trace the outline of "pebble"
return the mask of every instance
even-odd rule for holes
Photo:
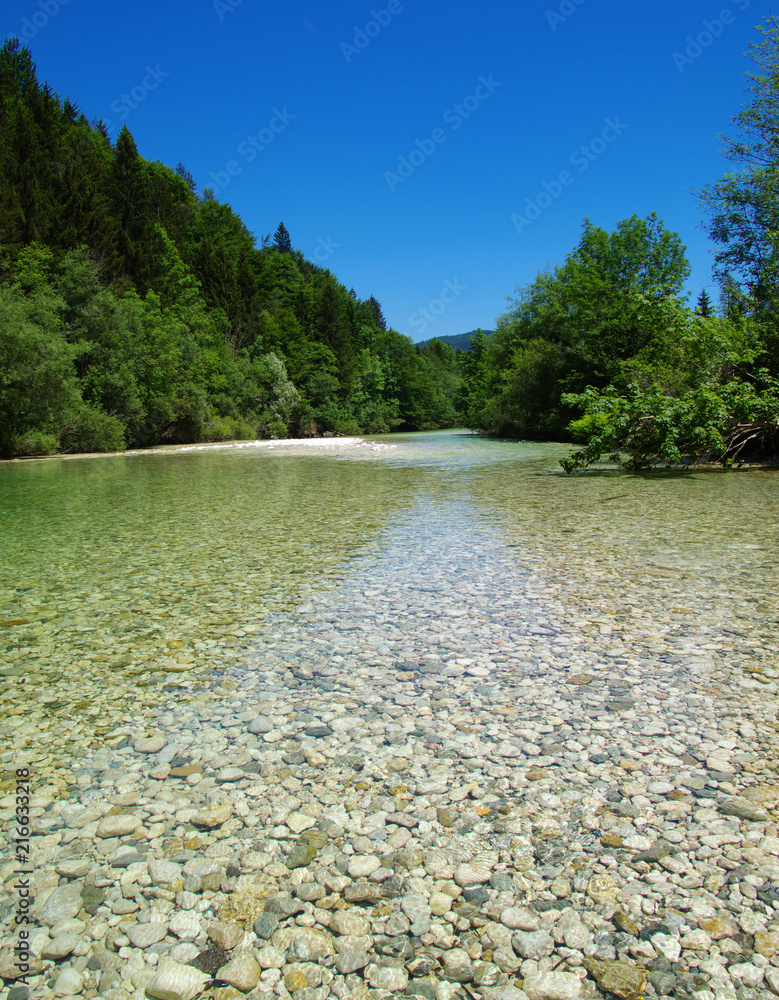
[[[142,825],[140,820],[136,815],[119,815],[109,816],[102,820],[98,826],[96,832],[96,836],[104,839],[128,836],[132,834]]]
[[[246,994],[255,988],[260,978],[261,967],[253,956],[245,951],[238,954],[218,971],[218,978],[226,981]]]
[[[166,959],[161,963],[159,968],[152,980],[146,987],[146,992],[157,1000],[193,1000],[202,993],[208,981],[212,977],[188,965],[183,965],[171,959]]]
[[[563,972],[536,972],[526,977],[523,982],[523,991],[529,1000],[575,1000],[582,995],[582,982],[578,977],[572,974]]]
[[[302,593],[299,604],[266,619],[262,631],[213,641],[208,661],[226,660],[213,676],[173,670],[164,702],[130,722],[118,720],[71,767],[70,782],[36,788],[35,920],[41,936],[30,979],[35,996],[96,995],[123,1000],[145,993],[160,1000],[195,1000],[216,976],[232,985],[215,989],[216,1000],[247,993],[283,1000],[365,1000],[370,990],[447,1000],[466,992],[492,1000],[562,1000],[604,993],[631,999],[650,993],[740,998],[750,991],[779,991],[779,848],[777,760],[775,642],[767,631],[758,644],[741,618],[730,618],[723,588],[733,577],[711,578],[704,596],[692,552],[644,565],[615,590],[624,568],[599,551],[576,570],[520,546],[462,514],[454,501],[449,519],[427,512],[387,535],[380,551],[355,555],[346,580]],[[11,912],[3,914],[3,946],[12,940]],[[6,825],[14,813],[11,794],[0,800]],[[12,986],[15,969],[3,958],[0,971]]]

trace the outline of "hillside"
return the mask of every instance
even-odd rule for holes
[[[478,329],[463,334],[431,338],[424,341],[418,342],[416,346],[421,349],[426,347],[435,339],[449,345],[457,352],[469,350],[472,341],[480,331]],[[496,332],[492,330],[481,330],[488,339]]]
[[[387,327],[379,302],[374,296],[361,300],[329,271],[303,257],[283,224],[258,242],[239,216],[209,188],[199,192],[189,171],[180,162],[175,169],[143,157],[126,125],[112,143],[103,121],[89,122],[69,98],[62,99],[37,78],[30,51],[11,38],[0,51],[0,237],[0,456],[110,450],[167,443],[243,438],[372,433],[453,426],[461,417],[454,399],[460,382],[454,353],[418,352],[411,339]]]

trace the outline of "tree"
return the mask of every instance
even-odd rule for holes
[[[371,296],[368,301],[374,320],[376,328],[383,331],[386,331],[387,327],[386,321],[382,311],[381,306],[377,299],[373,296]]]
[[[665,302],[678,298],[690,271],[681,239],[652,214],[644,219],[634,216],[620,222],[611,234],[586,219],[579,242],[561,266],[539,272],[535,281],[520,291],[509,312],[499,318],[496,334],[480,345],[478,365],[472,357],[465,361],[468,424],[491,434],[562,439],[574,411],[562,401],[563,393],[583,392],[590,385],[601,389],[620,377],[624,364],[646,350],[657,333]]]
[[[588,467],[604,458],[633,469],[717,462],[726,465],[747,459],[758,460],[773,453],[779,434],[779,380],[764,366],[765,354],[754,323],[694,315],[678,303],[667,302],[664,334],[655,339],[652,355],[624,366],[625,384],[563,396],[562,403],[583,409],[583,416],[570,424],[571,436],[584,442],[583,449],[573,452],[561,463],[567,472]]]
[[[740,288],[750,312],[756,316],[774,317],[779,305],[779,20],[770,16],[758,30],[760,39],[750,44],[748,54],[755,68],[749,73],[751,101],[733,118],[734,133],[725,139],[723,154],[740,168],[703,190],[700,195],[711,216],[708,228],[711,238],[719,247],[715,257],[714,273],[722,281],[734,282]]]
[[[696,306],[696,312],[697,314],[706,318],[713,314],[713,309],[710,298],[705,288],[699,294]]]
[[[148,182],[143,163],[134,140],[128,129],[124,125],[117,139],[112,170],[112,185],[114,208],[118,224],[118,245],[123,264],[123,274],[136,282],[145,291],[148,263],[146,259],[144,243],[152,231],[152,216]]]
[[[280,222],[274,235],[274,248],[278,253],[292,254],[292,247],[290,235],[283,222]]]

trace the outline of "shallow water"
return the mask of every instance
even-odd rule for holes
[[[451,579],[468,614],[488,598],[473,577],[478,561],[456,558],[469,547],[468,525],[495,545],[505,574],[531,574],[581,635],[611,635],[616,656],[636,649],[662,656],[736,651],[756,669],[774,668],[777,651],[777,508],[779,473],[775,470],[638,475],[615,471],[567,477],[558,469],[563,446],[487,440],[456,431],[382,437],[372,441],[157,450],[148,453],[0,464],[0,682],[7,767],[22,756],[44,766],[82,754],[120,719],[139,716],[171,698],[197,698],[214,670],[249,659],[263,635],[316,593],[348,585],[375,564],[377,618],[381,608],[381,555],[406,535],[416,554],[427,546],[430,561],[451,560]],[[409,575],[424,576],[420,559],[409,559]]]

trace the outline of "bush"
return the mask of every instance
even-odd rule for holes
[[[55,454],[59,451],[59,442],[56,436],[38,431],[31,431],[25,434],[21,434],[12,440],[10,450],[12,455],[25,456],[43,456]]]
[[[245,421],[228,417],[214,417],[204,425],[203,430],[202,441],[213,442],[233,440],[251,440],[257,436],[254,428]]]
[[[267,437],[273,439],[286,439],[290,435],[286,424],[281,420],[275,419],[277,420],[272,420],[266,424],[264,429]]]
[[[336,434],[340,436],[355,436],[362,433],[362,429],[358,423],[354,418],[341,418],[336,421],[334,429]]]
[[[126,450],[125,431],[123,423],[116,417],[89,406],[83,406],[72,421],[60,432],[60,449],[64,452],[99,452],[122,451]]]

